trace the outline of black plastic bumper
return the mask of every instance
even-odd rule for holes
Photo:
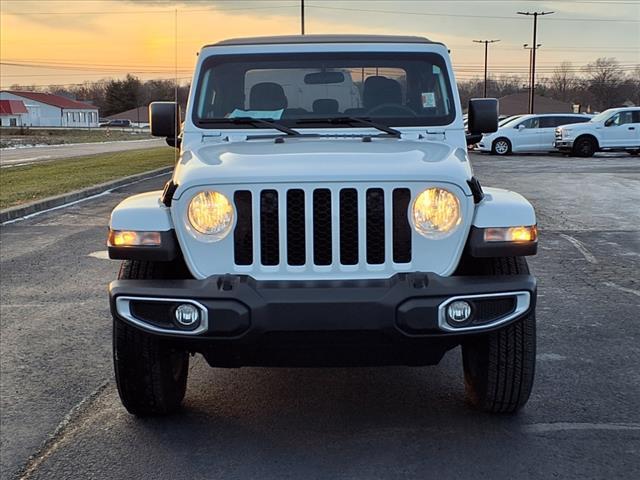
[[[445,351],[456,346],[468,336],[482,334],[503,327],[527,314],[535,307],[536,281],[531,275],[485,277],[441,277],[434,274],[411,273],[396,275],[388,279],[335,281],[257,281],[249,276],[235,275],[217,276],[202,280],[118,280],[109,284],[112,314],[130,323],[116,308],[116,299],[128,297],[144,299],[138,309],[144,319],[148,299],[165,299],[167,314],[161,313],[167,328],[155,329],[154,333],[183,342],[191,350],[203,352],[211,364],[222,366],[304,364],[420,364],[437,363]],[[494,295],[491,299],[506,299],[514,292],[529,292],[528,307],[505,322],[488,321],[479,317],[476,330],[445,331],[442,327],[442,304],[454,297]],[[195,335],[170,325],[172,310],[181,300],[193,300],[206,309],[208,324],[206,329]],[[295,353],[310,354],[313,350],[321,353],[307,361],[294,361]],[[495,312],[495,306],[483,307],[471,297],[474,311]],[[133,325],[149,331],[141,321]],[[344,353],[350,353],[351,360],[343,360]],[[339,356],[331,356],[336,349],[342,350]]]

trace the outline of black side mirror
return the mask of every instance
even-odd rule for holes
[[[472,99],[469,101],[468,116],[468,131],[472,134],[476,134],[491,133],[497,131],[498,127],[498,100],[490,98],[484,98],[480,99]]]
[[[181,118],[179,106],[174,102],[152,102],[149,106],[150,130],[152,135],[158,137],[165,137],[168,145],[178,148],[180,144],[179,132],[181,131],[179,127]]]

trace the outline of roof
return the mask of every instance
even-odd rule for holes
[[[23,102],[18,100],[0,100],[0,115],[16,115],[28,113],[28,112]]]
[[[106,119],[111,120],[115,120],[126,119],[132,122],[149,123],[149,110],[147,106],[142,106],[135,108],[122,112],[106,117]]]
[[[508,95],[499,98],[499,112],[503,115],[513,115],[522,114],[528,112],[529,102],[529,94],[527,92]],[[534,113],[540,114],[549,113],[573,113],[573,105],[569,102],[564,102],[548,97],[535,95],[534,108]]]
[[[378,35],[288,35],[286,36],[268,36],[227,39],[207,46],[255,45],[290,44],[336,43],[423,43],[428,44],[435,43],[424,37],[412,36]]]
[[[4,92],[57,107],[63,109],[90,110],[98,110],[97,107],[89,104],[72,100],[62,96],[46,93],[26,91],[16,91],[4,90]]]

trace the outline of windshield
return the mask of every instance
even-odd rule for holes
[[[290,126],[302,125],[320,128],[336,128],[327,119],[345,117],[367,118],[382,124],[399,126],[446,125],[452,122],[456,115],[451,86],[443,56],[431,53],[331,53],[232,55],[212,56],[204,61],[197,87],[192,119],[196,125],[203,128],[247,128],[240,122],[232,122],[233,118],[253,118],[266,119]],[[354,126],[348,122],[341,122],[340,126]],[[313,119],[320,120],[314,126]]]
[[[606,120],[613,113],[614,109],[608,109],[596,115],[590,119],[590,122],[601,122]]]
[[[523,116],[521,115],[515,115],[503,119],[498,122],[498,127],[501,127],[510,124],[521,117]]]
[[[515,126],[515,124],[522,120],[524,116],[522,115],[518,115],[507,119],[508,120],[505,122],[498,126],[502,127],[510,127]]]

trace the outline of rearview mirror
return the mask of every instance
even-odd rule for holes
[[[179,142],[178,136],[179,134],[179,125],[181,117],[179,108],[175,102],[152,102],[149,106],[150,130],[152,136],[161,137],[165,137],[170,146],[179,147]]]
[[[481,99],[472,99],[469,101],[468,116],[468,130],[471,134],[492,133],[498,130],[498,99],[483,98]]]
[[[335,84],[344,82],[344,74],[341,72],[317,72],[315,73],[310,73],[305,75],[304,80],[304,84]]]

